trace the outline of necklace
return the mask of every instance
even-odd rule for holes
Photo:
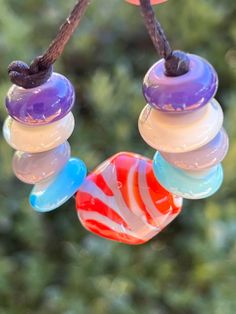
[[[74,88],[68,79],[62,75],[54,72],[52,66],[62,53],[66,44],[79,23],[89,4],[89,0],[79,0],[61,27],[55,39],[43,55],[34,59],[30,66],[20,61],[14,61],[9,66],[9,76],[14,85],[9,89],[6,99],[6,108],[9,115],[5,121],[3,131],[4,138],[16,151],[13,158],[13,172],[23,182],[34,185],[29,198],[30,205],[38,212],[47,212],[58,208],[70,198],[75,196],[78,216],[83,226],[90,231],[105,238],[129,244],[145,243],[156,235],[180,214],[183,199],[200,199],[210,196],[218,190],[223,180],[223,172],[221,162],[228,151],[228,137],[223,127],[223,112],[218,102],[214,99],[218,86],[218,79],[216,71],[206,60],[196,55],[172,50],[161,26],[155,16],[152,5],[164,2],[163,0],[126,0],[132,4],[139,5],[148,32],[156,50],[162,58],[148,70],[143,82],[143,93],[147,104],[141,112],[138,123],[140,133],[145,142],[156,150],[153,161],[138,154],[130,152],[120,152],[109,158],[88,175],[85,163],[77,157],[72,157],[68,140],[73,131],[75,123],[72,111],[75,99]]]

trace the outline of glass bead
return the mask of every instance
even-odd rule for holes
[[[162,3],[168,1],[166,0],[152,0],[150,1],[152,5],[154,5]],[[125,1],[131,4],[137,5],[138,6],[140,5],[140,1],[138,0],[127,0]]]
[[[85,165],[83,161],[79,159],[75,158],[70,158],[64,168],[55,176],[44,182],[36,184],[32,190],[29,199],[30,204],[36,211],[41,212],[46,212],[51,211],[59,207],[65,203],[69,199],[73,196],[80,186],[84,180],[86,176],[87,170]]]
[[[174,167],[170,164],[157,152],[154,157],[153,163],[154,173],[157,179],[163,187],[164,187],[169,191],[184,198],[189,199],[200,199],[208,197],[215,193],[220,187],[223,181],[223,170],[221,164],[218,165],[204,171],[199,172],[190,172],[179,169]]]
[[[142,137],[147,144],[159,151],[174,153],[178,153],[191,151],[197,149],[211,141],[221,129],[223,121],[223,112],[218,102],[214,98],[205,106],[196,111],[180,114],[166,113],[156,110],[149,105],[145,106],[139,117],[139,130]]]
[[[22,181],[28,184],[35,184],[45,180],[53,176],[59,172],[66,164],[70,157],[70,146],[67,141],[59,146],[49,151],[41,153],[32,154],[19,151],[16,151],[13,158],[13,170],[17,178]]]
[[[30,153],[37,153],[47,151],[52,149],[62,144],[69,138],[73,131],[75,122],[73,115],[70,111],[65,117],[60,120],[55,122],[48,125],[40,126],[30,126],[22,124],[14,120],[10,117],[6,118],[3,128],[3,134],[5,139],[10,146],[17,150]]]
[[[45,125],[61,119],[69,113],[73,106],[75,98],[74,88],[68,79],[62,75],[54,72],[47,82],[40,86],[31,89],[27,89],[14,85],[8,91],[6,99],[6,107],[8,112],[11,117],[21,123],[29,125]]]
[[[80,187],[76,195],[76,207],[79,218],[83,226],[90,231],[98,235],[108,239],[129,244],[140,244],[149,240],[159,233],[164,228],[180,213],[182,204],[182,198],[173,195],[164,189],[155,178],[152,167],[152,161],[137,154],[125,152],[121,152],[113,156],[104,162],[88,176]]]
[[[216,72],[212,66],[204,59],[196,55],[188,54],[190,61],[190,70],[186,74],[176,77],[169,77],[165,75],[164,63],[163,59],[154,64],[145,75],[143,85],[143,93],[147,102],[156,109],[166,112],[180,112],[191,111],[206,105],[214,96],[218,87],[218,77]]]
[[[183,170],[196,171],[212,167],[218,164],[223,160],[227,153],[229,145],[229,142],[227,134],[223,128],[222,128],[215,138],[207,144],[203,146],[196,150],[188,152],[182,153],[168,153],[160,152],[167,162],[171,164],[175,167],[183,169]]]

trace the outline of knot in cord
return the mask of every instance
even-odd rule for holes
[[[38,56],[40,57],[35,58],[29,67],[26,63],[25,63],[21,61],[13,61],[8,67],[8,71],[9,77],[12,83],[23,88],[28,89],[39,86],[45,83],[50,77],[52,73],[53,68],[54,67],[50,66],[47,68],[43,68],[40,64],[40,58],[42,57]]]
[[[65,46],[78,25],[90,2],[90,0],[78,0],[70,14],[66,20],[61,26],[57,35],[43,55],[35,58],[29,67],[26,63],[19,61],[13,61],[8,68],[8,72],[11,82],[26,89],[36,87],[46,82],[52,74],[52,65],[62,53]],[[171,47],[159,22],[156,18],[150,0],[140,0],[141,8],[141,12],[143,16],[146,27],[155,47],[158,52],[165,60],[165,74],[168,76],[179,76],[188,72],[189,68],[189,61],[188,57],[184,52],[176,51],[172,51]]]
[[[75,30],[79,24],[91,0],[78,0],[75,5],[68,17],[65,21],[61,26],[56,37],[51,43],[48,48],[42,56],[36,57],[33,61],[29,66],[25,63],[21,61],[14,61],[9,65],[8,70],[9,77],[12,83],[27,89],[39,86],[46,82],[52,74],[52,66],[56,60],[60,57],[67,43]]]

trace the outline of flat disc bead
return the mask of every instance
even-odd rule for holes
[[[30,204],[36,211],[41,212],[46,212],[51,211],[59,207],[65,203],[69,199],[73,196],[80,186],[84,180],[86,176],[87,170],[85,165],[83,161],[79,159],[75,158],[70,158],[64,168],[55,176],[44,182],[35,185],[29,197]]]
[[[139,6],[140,5],[140,1],[138,0],[127,0],[125,1],[131,4],[133,4]],[[151,4],[154,5],[162,3],[168,0],[151,0]]]
[[[40,86],[30,89],[26,89],[13,85],[8,91],[6,99],[6,107],[10,116],[21,123],[29,125],[44,125],[61,119],[69,113],[73,106],[75,98],[74,88],[68,79],[62,75],[57,73],[53,73],[47,82]]]
[[[190,172],[179,169],[174,167],[170,164],[157,152],[154,157],[153,161],[153,165],[154,173],[157,179],[164,188],[173,193],[184,198],[189,199],[200,199],[208,197],[215,193],[220,187],[223,181],[223,170],[221,164],[213,167],[205,171],[197,173],[198,172]]]
[[[156,110],[149,105],[146,105],[140,115],[138,125],[141,136],[147,144],[159,151],[173,153],[178,153],[191,151],[197,149],[211,141],[214,138],[221,128],[223,123],[223,112],[218,102],[213,98],[206,106],[195,111],[176,115],[172,113],[167,113]]]
[[[73,115],[70,111],[70,113],[60,120],[55,122],[48,125],[40,126],[30,126],[24,125],[14,120],[10,117],[6,118],[3,128],[3,134],[5,139],[10,146],[15,149],[21,151],[31,153],[38,153],[50,150],[62,144],[69,138],[73,131],[75,122]]]
[[[61,145],[49,151],[41,153],[32,154],[19,151],[16,151],[14,155],[12,164],[14,173],[18,179],[28,184],[35,184],[45,180],[54,175],[58,173],[66,164],[70,157],[70,146],[68,142],[66,142]]]
[[[196,150],[190,152],[180,153],[168,153],[160,152],[167,162],[178,168],[185,170],[193,171],[197,171],[212,167],[218,164],[223,160],[227,153],[229,145],[229,142],[227,134],[223,128],[222,128],[215,138],[207,144]]]
[[[186,74],[176,77],[169,77],[165,75],[164,63],[163,59],[154,64],[147,73],[144,78],[143,87],[143,93],[146,100],[150,105],[159,110],[166,112],[176,112],[191,111],[201,107],[207,104],[212,97],[213,99],[218,87],[218,77],[216,72],[212,66],[204,59],[196,55],[191,54],[187,54],[190,60],[190,69]]]

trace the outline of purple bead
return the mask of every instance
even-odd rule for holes
[[[73,106],[75,98],[74,88],[68,79],[62,75],[54,72],[47,82],[40,86],[34,88],[28,89],[12,85],[7,94],[6,101],[6,107],[8,112],[11,117],[21,123],[29,125],[43,125],[51,123],[61,119],[69,113]]]
[[[216,72],[212,66],[204,59],[196,55],[188,54],[190,61],[190,71],[183,75],[176,77],[169,77],[165,75],[164,63],[163,59],[154,64],[145,75],[143,85],[143,90],[144,96],[147,102],[156,109],[166,112],[178,112],[194,110],[203,106],[208,103],[210,99],[214,97],[218,87],[218,77]]]

